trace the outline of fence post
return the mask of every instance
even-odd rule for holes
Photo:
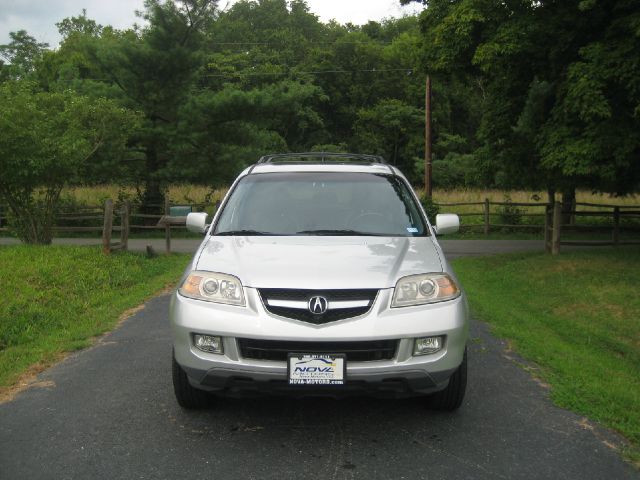
[[[110,198],[105,201],[104,212],[104,218],[102,239],[103,253],[106,254],[111,254],[111,238],[112,234],[113,214],[113,202]]]
[[[551,250],[552,255],[558,255],[560,252],[560,239],[562,219],[562,202],[554,201],[553,220],[552,245]]]
[[[490,203],[488,198],[485,198],[484,205],[484,234],[487,235],[489,234],[490,226]]]
[[[553,214],[553,209],[550,203],[545,206],[544,236],[545,248],[545,253],[551,253],[552,247],[552,236]]]
[[[614,222],[613,226],[612,241],[614,246],[618,246],[620,241],[620,208],[616,206],[613,212],[613,222]]]
[[[128,248],[128,240],[130,228],[130,201],[125,201],[122,207],[121,214],[121,227],[120,238],[121,248],[126,251]]]
[[[171,251],[171,225],[168,220],[165,224],[165,236],[166,252],[168,255]],[[165,199],[165,205],[164,209],[166,218],[170,215],[170,202],[168,196]]]

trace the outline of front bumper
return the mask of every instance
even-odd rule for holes
[[[468,333],[468,313],[464,296],[452,301],[413,307],[389,309],[393,289],[381,289],[371,310],[366,315],[321,325],[316,325],[273,315],[265,310],[257,290],[245,287],[247,307],[238,307],[211,303],[185,298],[176,293],[172,298],[170,317],[174,340],[174,354],[177,362],[186,372],[192,385],[204,390],[231,395],[244,395],[254,393],[283,393],[297,395],[323,395],[340,396],[352,393],[362,393],[381,396],[402,396],[433,393],[446,387],[450,378],[462,361]],[[287,366],[285,361],[257,360],[243,357],[238,344],[238,338],[267,340],[333,342],[385,340],[398,340],[397,348],[393,358],[386,360],[347,362],[346,385],[321,387],[289,386],[287,379]],[[441,335],[445,338],[443,349],[433,355],[413,356],[414,338]],[[194,348],[192,337],[194,333],[222,336],[224,354],[209,354]]]

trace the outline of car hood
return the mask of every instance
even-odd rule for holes
[[[340,237],[310,236],[275,237],[242,236],[234,237],[211,236],[206,242],[197,261],[196,268],[200,270],[231,274],[239,278],[245,286],[258,288],[337,289],[360,288],[388,288],[394,286],[399,278],[413,274],[443,271],[443,266],[432,237]]]

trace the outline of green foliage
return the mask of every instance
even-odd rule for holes
[[[343,153],[350,153],[346,144],[342,143],[337,145],[331,144],[320,144],[312,146],[311,151],[316,152],[320,152]]]
[[[416,17],[370,23],[361,27],[320,22],[303,0],[241,0],[221,12],[215,0],[160,1],[148,0],[142,12],[143,26],[121,32],[88,18],[85,11],[56,24],[63,38],[58,50],[47,50],[40,44],[29,57],[29,75],[42,90],[64,94],[69,91],[94,100],[108,98],[125,108],[141,112],[142,120],[129,139],[128,148],[115,177],[109,159],[98,155],[83,173],[86,183],[111,182],[139,186],[146,202],[159,204],[167,183],[179,181],[196,181],[217,184],[227,184],[244,166],[268,151],[302,151],[317,145],[335,145],[341,150],[380,154],[402,167],[413,180],[421,178],[413,172],[415,158],[423,156],[423,76],[414,74],[419,60],[420,35]],[[448,110],[449,121],[456,113],[450,104],[438,103]],[[0,82],[9,71],[0,66]],[[20,43],[33,46],[23,34]]]
[[[304,0],[242,0],[221,11],[216,0],[148,0],[141,14],[144,26],[122,31],[98,24],[83,13],[57,23],[63,39],[59,49],[50,51],[23,31],[12,34],[12,43],[0,47],[5,64],[0,64],[0,80],[30,77],[44,91],[62,93],[69,91],[93,99],[108,98],[123,107],[141,112],[143,120],[130,140],[128,151],[115,180],[108,159],[97,158],[84,173],[86,182],[118,182],[140,186],[147,202],[160,203],[164,188],[169,182],[198,180],[205,183],[226,184],[240,169],[267,151],[309,150],[316,145],[337,145],[346,150],[381,154],[404,171],[415,184],[421,182],[424,151],[424,71],[433,78],[433,160],[435,184],[440,187],[473,186],[570,190],[578,187],[622,193],[637,189],[640,178],[640,35],[640,12],[632,0],[509,2],[428,0],[423,15],[356,26],[320,22]]]
[[[0,304],[0,388],[10,386],[33,364],[45,365],[59,357],[60,353],[71,351],[88,346],[93,338],[113,328],[124,311],[138,305],[168,284],[178,279],[188,258],[183,255],[160,256],[149,260],[141,254],[123,252],[109,256],[103,255],[99,249],[91,247],[30,246],[0,247],[0,278],[14,280],[0,283],[0,294],[4,299]]]
[[[558,101],[551,112],[540,142],[543,166],[590,187],[622,193],[637,189],[640,176],[640,163],[638,159],[640,148],[640,117],[636,114],[640,103],[640,61],[640,37],[637,33],[640,25],[640,11],[628,2],[620,1],[606,23],[602,22],[603,34],[580,48],[575,60],[569,67],[565,78],[558,92]],[[602,6],[594,6],[589,14],[601,16],[605,13]]]
[[[355,143],[360,151],[383,155],[388,162],[411,174],[413,159],[419,154],[421,146],[417,143],[423,139],[416,137],[415,132],[419,132],[423,123],[424,112],[399,100],[393,99],[385,99],[370,108],[362,109],[358,112],[355,128]]]
[[[472,154],[461,154],[454,152],[450,152],[443,160],[434,160],[432,164],[433,180],[433,186],[438,189],[449,190],[461,187],[466,188],[474,188],[482,186],[481,176],[477,166],[477,162],[476,157]]]
[[[61,93],[39,92],[32,84],[12,81],[0,85],[0,145],[0,199],[6,202],[13,216],[15,231],[22,240],[29,243],[47,243],[51,241],[53,217],[62,187],[81,181],[90,161],[104,149],[116,164],[125,150],[125,142],[136,121],[136,116],[107,100],[92,100],[69,92]]]
[[[431,198],[427,197],[426,195],[422,195],[420,198],[421,203],[424,209],[431,224],[435,225],[435,221],[436,217],[440,212],[440,208],[438,204]]]
[[[505,194],[503,201],[505,204],[498,207],[499,222],[504,225],[510,225],[517,226],[522,224],[524,210],[519,208],[513,204],[511,197],[507,194]],[[508,227],[505,228],[509,231]]]
[[[83,9],[81,15],[74,17],[66,18],[56,24],[56,26],[65,43],[73,36],[87,36],[96,38],[99,37],[103,29],[102,25],[97,24],[94,20],[90,19],[86,16],[86,9]]]
[[[474,315],[490,323],[497,334],[510,340],[518,353],[536,364],[535,374],[551,385],[551,398],[560,406],[574,411],[619,431],[631,441],[637,459],[640,451],[640,411],[637,407],[640,390],[640,297],[634,292],[640,280],[640,252],[636,247],[563,253],[560,257],[537,254],[506,255],[454,260],[454,267],[466,290]]]
[[[640,118],[637,114],[640,103],[640,37],[638,33],[640,14],[636,1],[620,0],[610,2],[580,1],[500,2],[429,0],[421,18],[423,34],[423,61],[427,69],[443,81],[460,81],[479,92],[481,119],[473,132],[467,132],[465,138],[479,142],[475,154],[484,178],[501,187],[526,187],[554,189],[572,189],[580,186],[608,192],[623,193],[637,189],[640,183]]]
[[[44,51],[49,45],[45,43],[39,43],[24,30],[10,33],[11,42],[8,44],[0,45],[0,56],[7,65],[0,64],[0,80],[5,79],[18,79],[28,77],[34,70],[37,62],[42,56]]]
[[[296,145],[306,142],[305,138],[310,130],[321,127],[322,120],[313,109],[307,106],[311,103],[322,101],[323,97],[318,87],[306,82],[287,80],[282,81],[246,91],[228,83],[219,91],[205,90],[193,95],[180,111],[181,118],[187,119],[179,125],[178,132],[184,140],[179,153],[169,165],[180,178],[197,181],[205,177],[217,184],[229,183],[240,170],[266,152],[285,151]],[[191,159],[193,163],[184,162],[185,157]]]
[[[129,177],[121,180],[145,184],[145,203],[161,204],[162,200],[162,186],[169,174],[168,163],[183,143],[177,128],[182,120],[179,115],[181,107],[187,102],[194,88],[202,58],[200,50],[205,38],[205,30],[208,23],[214,19],[216,3],[211,0],[189,0],[180,2],[148,0],[141,17],[148,23],[142,30],[119,32],[105,28],[98,37],[81,29],[82,36],[69,36],[70,43],[83,37],[84,41],[79,52],[93,70],[92,74],[114,88],[104,91],[124,106],[142,113],[143,121],[132,140],[135,154],[130,156]],[[94,86],[93,81],[89,81],[89,86]]]

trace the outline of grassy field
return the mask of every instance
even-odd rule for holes
[[[480,189],[435,190],[433,194],[434,201],[438,203],[455,203],[482,202],[486,198],[496,202],[505,202],[505,195],[509,196],[511,201],[521,203],[544,203],[548,200],[546,192],[536,191],[512,191]],[[63,192],[63,196],[72,198],[79,202],[89,204],[100,204],[108,198],[116,199],[121,198],[133,199],[137,193],[133,187],[120,187],[116,185],[103,185],[88,187],[78,187],[67,189]],[[213,189],[205,186],[185,184],[170,186],[167,191],[169,199],[176,203],[214,203],[223,197],[227,190],[226,188]],[[640,205],[640,194],[617,198],[604,194],[593,193],[589,191],[577,191],[577,202],[628,205]],[[467,211],[471,212],[480,211],[475,207],[457,207],[461,213]],[[420,194],[424,192],[420,190],[416,191]]]
[[[109,198],[115,200],[122,199],[135,200],[138,194],[135,188],[131,187],[122,187],[115,185],[99,185],[88,187],[75,187],[65,189],[62,193],[62,197],[71,199],[77,202],[92,205],[102,205],[105,200]],[[214,204],[226,194],[228,188],[221,188],[217,189],[204,186],[184,184],[182,185],[173,185],[169,187],[166,193],[171,202],[177,204],[196,204],[205,203]]]
[[[514,191],[471,189],[447,190],[434,190],[433,200],[438,204],[483,202],[486,197],[493,202],[504,202],[508,200],[518,203],[536,203],[541,206],[521,207],[513,207],[506,212],[503,206],[491,205],[491,224],[511,223],[515,215],[517,221],[525,225],[530,224],[543,225],[544,204],[547,200],[547,192],[533,191]],[[90,187],[78,187],[63,191],[63,197],[78,203],[93,205],[101,205],[106,198],[119,199],[135,199],[137,194],[134,188],[125,188],[114,185],[105,185]],[[185,184],[168,187],[167,194],[173,204],[214,204],[226,194],[227,188],[214,189],[203,186]],[[620,205],[625,206],[640,206],[640,194],[617,198],[587,191],[577,191],[577,202]],[[483,222],[483,205],[469,205],[451,206],[443,205],[440,209],[441,213],[455,213],[461,215],[462,226],[480,226]],[[612,221],[610,216],[606,217],[577,217],[577,224],[610,225]],[[602,211],[611,214],[612,208],[605,208],[578,206],[577,210]],[[523,229],[526,238],[540,238],[542,230],[529,233]],[[481,230],[474,229],[463,232],[470,238],[474,238]],[[518,214],[537,214],[531,217]],[[623,225],[631,220],[623,219]],[[417,190],[418,194],[422,195],[423,191]],[[636,218],[635,223],[639,223]]]
[[[483,202],[486,197],[492,202],[533,203],[541,206],[520,207],[520,206],[507,207],[496,205],[490,205],[490,224],[511,224],[514,219],[522,225],[544,225],[544,205],[548,200],[546,192],[522,191],[480,190],[456,190],[450,191],[434,192],[434,199],[436,203],[443,204],[440,209],[440,213],[455,213],[461,216],[461,225],[481,225],[484,220],[483,205],[470,205],[448,206],[447,203],[462,203]],[[633,195],[622,197],[613,197],[609,195],[595,193],[588,191],[577,191],[576,196],[577,203],[587,203],[607,205],[632,206],[640,206],[640,195]],[[576,216],[575,220],[577,225],[596,225],[607,226],[612,224],[612,207],[597,207],[578,205],[576,211],[603,212],[606,216]],[[631,224],[638,224],[638,219],[622,218],[622,225]],[[541,238],[541,231],[535,231],[527,236]],[[476,228],[473,232],[464,232],[469,236],[482,231]],[[561,200],[559,194],[556,199]]]
[[[640,461],[640,297],[637,290],[640,283],[640,248],[609,249],[564,253],[559,257],[536,254],[525,254],[457,259],[453,264],[466,289],[475,317],[488,322],[498,336],[511,340],[516,351],[540,367],[535,373],[551,386],[551,397],[558,405],[588,417],[620,432],[632,443],[628,454],[636,463]]]
[[[139,254],[123,252],[105,257],[97,247],[54,247],[14,246],[0,248],[0,347],[0,394],[14,383],[34,365],[42,368],[59,359],[62,353],[82,348],[91,344],[92,338],[113,328],[125,311],[140,304],[146,299],[177,280],[189,259],[184,255],[161,256],[151,259]]]
[[[543,239],[544,207],[547,197],[546,191],[513,191],[478,189],[436,190],[433,197],[440,206],[439,213],[454,213],[460,215],[461,231],[446,238],[451,239],[482,239],[493,240],[504,239],[539,240]],[[134,187],[123,187],[116,185],[102,185],[98,186],[68,188],[62,192],[61,212],[78,212],[81,206],[91,206],[101,209],[106,199],[136,201],[139,193]],[[577,211],[601,212],[607,214],[602,216],[576,216],[574,228],[563,228],[561,240],[600,241],[611,241],[613,220],[611,207],[578,206]],[[212,188],[200,185],[183,184],[169,186],[167,196],[172,204],[209,205],[204,209],[211,215],[215,210],[214,205],[226,195],[227,188]],[[640,194],[618,197],[586,191],[577,191],[577,202],[635,207],[640,211]],[[538,205],[528,207],[491,205],[490,210],[490,224],[495,225],[514,224],[522,226],[513,228],[491,227],[490,235],[485,235],[483,226],[484,218],[483,205],[446,205],[453,203],[483,202],[486,197],[493,202],[533,203]],[[132,229],[130,234],[131,238],[164,238],[164,228],[148,228],[155,221],[134,216],[131,220]],[[638,242],[640,238],[640,215],[621,216],[619,240],[623,242]],[[58,227],[101,227],[102,221],[99,210],[95,219],[75,220],[63,217],[58,222]],[[57,237],[97,237],[101,232],[73,232],[65,231],[57,233]],[[172,236],[179,238],[197,238],[182,228],[172,228]],[[0,236],[12,236],[12,231],[0,228]],[[145,224],[146,228],[137,228],[141,224]],[[423,195],[423,191],[417,190],[418,195]],[[134,213],[140,213],[134,206]]]

